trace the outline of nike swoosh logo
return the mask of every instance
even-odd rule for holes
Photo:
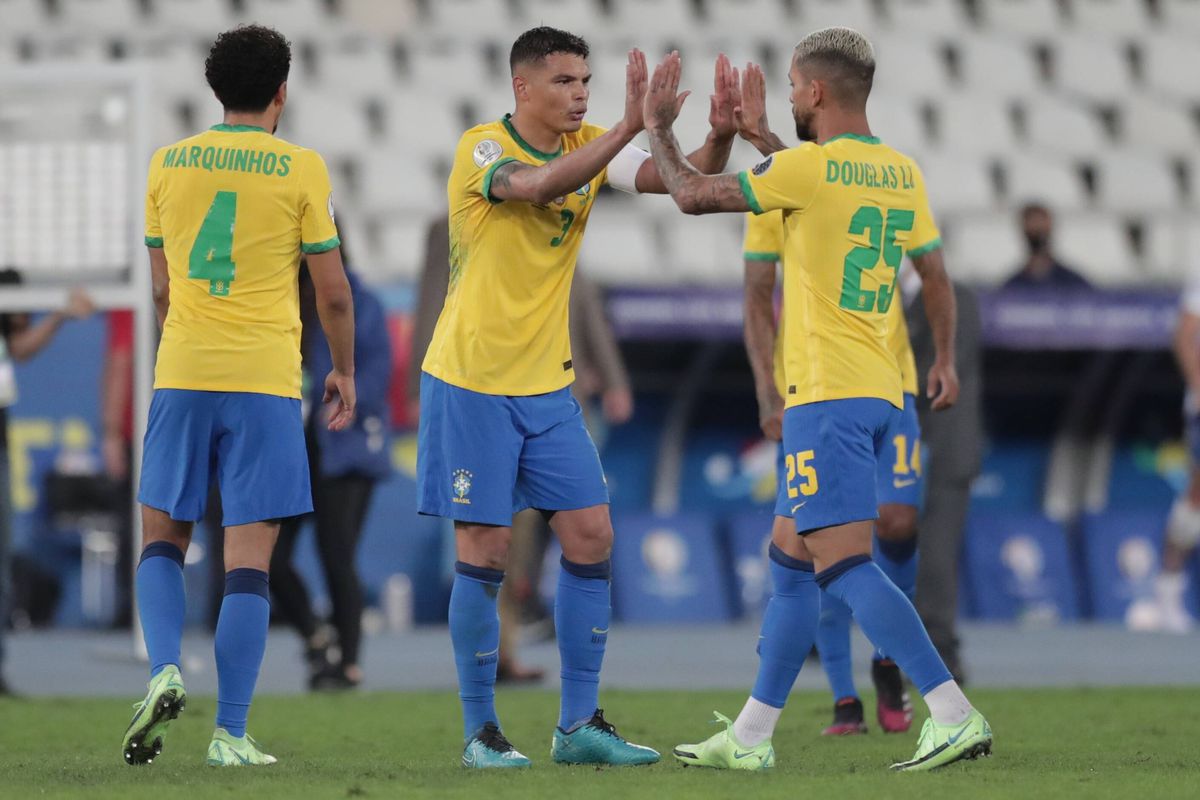
[[[948,744],[952,745],[956,744],[959,739],[966,733],[968,726],[964,726],[952,736],[948,738]]]
[[[897,489],[905,488],[913,485],[916,483],[916,479],[911,479],[903,481],[899,479],[894,479],[893,486]]]
[[[601,629],[594,626],[591,630],[592,633],[598,635],[604,635],[609,632],[609,628]]]
[[[795,505],[791,509],[791,513],[795,513],[799,509],[805,506],[807,501],[805,501]]]
[[[487,653],[477,651],[475,654],[475,658],[483,658],[499,654],[498,653],[498,647],[492,651],[486,652]]]
[[[754,752],[739,752],[735,750],[734,755],[735,759],[742,759],[746,757],[754,755]]]

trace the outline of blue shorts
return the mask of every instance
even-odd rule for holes
[[[224,527],[291,517],[312,511],[309,471],[300,400],[258,393],[157,389],[153,395],[145,437],[138,503],[167,512],[173,520],[196,521],[202,520],[210,487],[215,479],[220,489]]]
[[[483,394],[454,386],[422,372],[418,442],[417,489],[420,513],[472,523],[511,526],[513,515],[526,508],[553,511],[577,509],[609,503],[608,489],[596,448],[585,426],[580,407],[568,389],[532,396],[510,396]]]
[[[915,396],[905,393],[904,398],[905,407],[885,435],[884,450],[877,462],[876,485],[879,505],[892,503],[920,507],[922,501],[924,484],[921,457],[920,431],[917,413]],[[780,442],[777,451],[776,473],[777,479],[777,501],[775,509],[776,515],[791,517],[791,507],[797,502],[790,499],[786,490],[786,462],[784,444]]]
[[[883,499],[877,485],[883,472],[879,462],[890,454],[894,464],[896,451],[893,441],[904,413],[884,400],[873,398],[854,398],[813,403],[788,408],[785,412],[779,487],[776,508],[776,515],[794,518],[797,531],[801,534],[827,527],[877,518],[880,502],[901,502],[894,499]],[[893,464],[887,464],[887,476],[891,479]]]

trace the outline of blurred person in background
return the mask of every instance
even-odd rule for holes
[[[984,439],[982,408],[983,368],[981,321],[978,301],[973,290],[955,282],[953,286],[957,310],[955,363],[960,381],[960,395],[954,406],[934,412],[926,393],[926,376],[936,357],[935,335],[921,300],[921,280],[915,269],[902,270],[901,285],[917,373],[922,379],[917,398],[925,466],[926,487],[917,536],[918,561],[914,602],[933,643],[956,681],[963,684],[965,675],[957,630],[960,555],[970,500],[970,487],[981,468]]]
[[[577,269],[570,294],[569,327],[576,381],[571,388],[583,411],[585,422],[599,448],[603,448],[604,427],[622,425],[633,416],[634,402],[624,361],[604,308],[602,293],[593,281]],[[544,678],[544,670],[523,665],[518,657],[522,622],[538,622],[547,617],[538,595],[539,578],[550,532],[542,515],[532,508],[514,515],[508,567],[498,600],[501,628],[497,672],[497,683],[539,682]],[[410,368],[406,389],[412,420],[418,417],[420,369],[446,296],[449,279],[449,226],[446,216],[431,221],[427,234],[425,257],[419,283]]]
[[[1187,487],[1175,500],[1167,522],[1160,574],[1155,578],[1155,600],[1159,610],[1152,627],[1165,632],[1184,634],[1195,628],[1195,621],[1184,605],[1188,585],[1187,566],[1200,541],[1200,276],[1193,275],[1184,289],[1174,341],[1174,352],[1186,386],[1183,412],[1190,473]]]
[[[364,602],[356,564],[356,549],[375,486],[390,474],[388,389],[391,379],[391,347],[384,306],[348,265],[346,271],[354,303],[356,323],[354,341],[358,403],[356,418],[350,426],[340,431],[329,431],[321,404],[323,388],[320,378],[331,369],[328,345],[318,319],[315,293],[306,264],[301,264],[300,283],[304,385],[305,434],[313,497],[313,514],[284,520],[271,561],[271,590],[278,611],[304,638],[310,689],[332,690],[358,687],[363,676],[360,664],[361,624]],[[318,552],[332,607],[332,631],[319,624],[304,582],[291,563],[297,537],[307,519],[313,520]],[[345,264],[352,264],[343,237],[342,251]]]
[[[10,561],[12,511],[8,445],[8,410],[18,399],[14,362],[28,361],[49,345],[65,322],[86,319],[94,312],[94,305],[85,291],[77,288],[70,291],[65,307],[35,318],[26,313],[0,313],[0,696],[11,693],[3,674],[6,632],[9,621],[9,595],[12,584]],[[20,284],[21,276],[15,268],[0,269],[0,286]]]
[[[1042,287],[1060,289],[1089,288],[1090,284],[1080,273],[1061,262],[1053,250],[1052,244],[1054,221],[1050,209],[1041,203],[1029,203],[1022,207],[1019,218],[1022,232],[1027,248],[1026,258],[1016,271],[1004,284],[1004,288],[1015,288]]]
[[[106,315],[107,337],[101,389],[102,459],[105,473],[111,483],[117,504],[116,515],[118,521],[117,614],[116,625],[123,628],[131,622],[132,580],[132,485],[130,469],[133,435],[133,411],[134,313],[127,309],[110,310]]]

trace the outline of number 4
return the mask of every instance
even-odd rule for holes
[[[235,264],[232,258],[233,240],[236,217],[237,196],[235,192],[218,191],[207,212],[189,255],[188,277],[193,279],[208,280],[210,284],[210,295],[221,297],[229,296],[230,286],[235,277]]]

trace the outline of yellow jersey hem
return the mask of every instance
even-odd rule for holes
[[[486,387],[482,384],[467,380],[452,378],[437,370],[423,365],[422,371],[447,384],[476,393],[497,396],[505,396],[518,397],[533,396],[555,392],[568,387],[574,382],[574,375],[573,370],[564,374],[568,376],[568,380],[562,384],[543,387],[539,386],[532,389],[524,388],[520,391],[515,392],[499,390]]]
[[[340,236],[335,236],[322,242],[312,243],[302,243],[301,249],[304,254],[321,254],[340,246]]]
[[[302,396],[299,389],[294,390],[290,389],[282,391],[276,386],[240,383],[236,385],[230,385],[217,382],[208,382],[204,381],[188,382],[165,380],[156,380],[153,389],[167,389],[231,393],[251,393],[268,395],[300,400]]]

